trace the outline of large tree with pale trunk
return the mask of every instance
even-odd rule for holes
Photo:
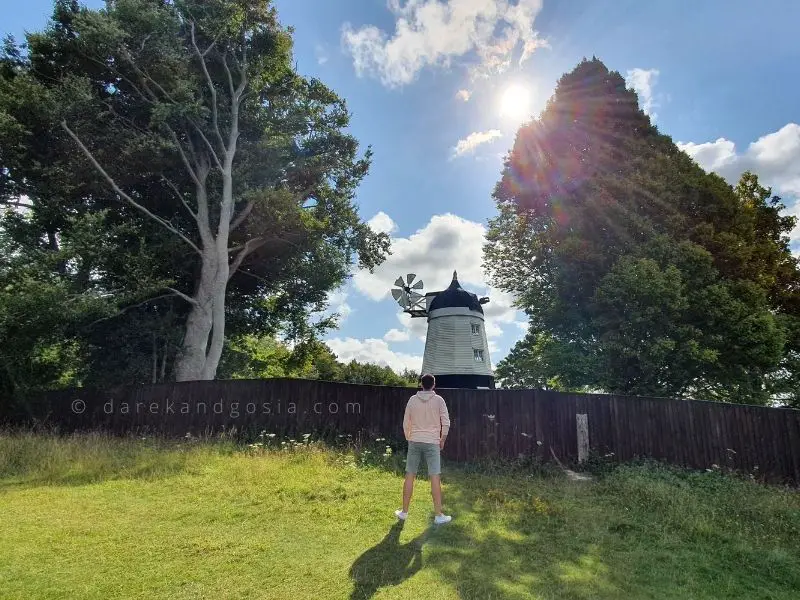
[[[149,293],[177,297],[186,303],[185,326],[174,370],[176,380],[214,379],[223,350],[231,291],[235,294],[236,320],[284,316],[297,331],[307,311],[291,310],[291,306],[321,308],[327,292],[346,279],[354,255],[366,269],[380,263],[388,249],[388,236],[374,233],[359,218],[353,199],[356,187],[369,169],[370,151],[358,156],[358,142],[344,131],[350,120],[344,101],[321,82],[300,77],[293,68],[291,31],[281,26],[269,2],[246,0],[115,0],[100,12],[79,8],[75,2],[57,2],[55,27],[29,40],[30,56],[20,61],[15,86],[26,85],[52,101],[45,112],[62,133],[45,128],[49,136],[72,156],[65,157],[90,184],[70,198],[83,210],[112,209],[114,219],[148,223],[150,238],[179,253],[171,272],[149,280]],[[24,154],[7,170],[18,194],[27,193],[34,211],[48,200],[38,183],[54,175],[28,174]],[[70,180],[69,169],[61,169],[58,177]]]

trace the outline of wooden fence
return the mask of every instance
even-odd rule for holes
[[[533,390],[439,390],[448,403],[452,426],[444,456],[461,462],[492,456],[511,458],[534,455],[548,461],[551,448],[562,461],[576,462],[579,458],[579,423],[588,430],[588,448],[593,452],[623,461],[646,456],[693,468],[727,468],[752,473],[769,480],[800,483],[800,411],[697,401],[571,394]],[[109,391],[73,390],[48,393],[34,409],[39,418],[67,430],[101,428],[114,432],[151,431],[176,436],[214,432],[227,428],[294,435],[348,434],[377,437],[402,438],[402,415],[411,389],[288,379],[275,380],[198,382],[122,388]]]

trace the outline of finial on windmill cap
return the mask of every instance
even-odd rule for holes
[[[454,270],[453,275],[453,280],[456,281],[457,281],[457,272],[458,271]]]

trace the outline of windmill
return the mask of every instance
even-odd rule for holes
[[[494,380],[485,330],[483,305],[489,302],[489,297],[480,297],[462,288],[454,271],[451,285],[443,291],[423,293],[423,281],[416,279],[416,274],[412,273],[397,278],[391,291],[393,297],[404,311],[413,318],[426,318],[428,323],[422,369],[422,373],[434,374],[439,388],[494,388]]]
[[[394,283],[394,288],[390,291],[393,297],[403,309],[407,313],[414,317],[418,317],[427,316],[427,311],[425,305],[425,296],[421,292],[424,286],[422,279],[416,280],[416,274],[410,273],[403,278],[402,276],[397,278]]]

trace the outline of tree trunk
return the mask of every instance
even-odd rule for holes
[[[230,225],[233,214],[232,173],[233,153],[226,159],[223,174],[223,186],[218,229],[216,237],[204,239],[200,284],[193,298],[195,302],[187,320],[185,337],[182,351],[176,366],[176,381],[203,380],[211,380],[215,378],[224,345],[225,327],[225,306],[227,286],[230,272],[228,243],[230,235]]]
[[[165,381],[165,377],[167,361],[169,350],[169,343],[167,339],[165,339],[163,349],[163,353],[161,362],[160,373],[160,377],[159,382],[164,383]]]
[[[208,344],[213,325],[214,292],[217,266],[217,258],[204,249],[202,260],[200,280],[195,293],[191,310],[187,318],[184,338],[182,347],[176,359],[176,381],[188,381],[206,379],[213,379],[213,373],[211,377],[205,376],[205,370]]]
[[[233,151],[229,151],[226,157],[223,173],[223,181],[222,200],[220,210],[220,220],[215,245],[217,260],[217,266],[213,292],[212,315],[213,327],[210,345],[203,372],[203,379],[214,379],[221,356],[224,344],[225,328],[225,306],[227,286],[230,272],[228,243],[230,235],[230,225],[233,214],[233,183],[232,179],[233,157]],[[235,136],[232,140],[232,145],[235,144]]]

